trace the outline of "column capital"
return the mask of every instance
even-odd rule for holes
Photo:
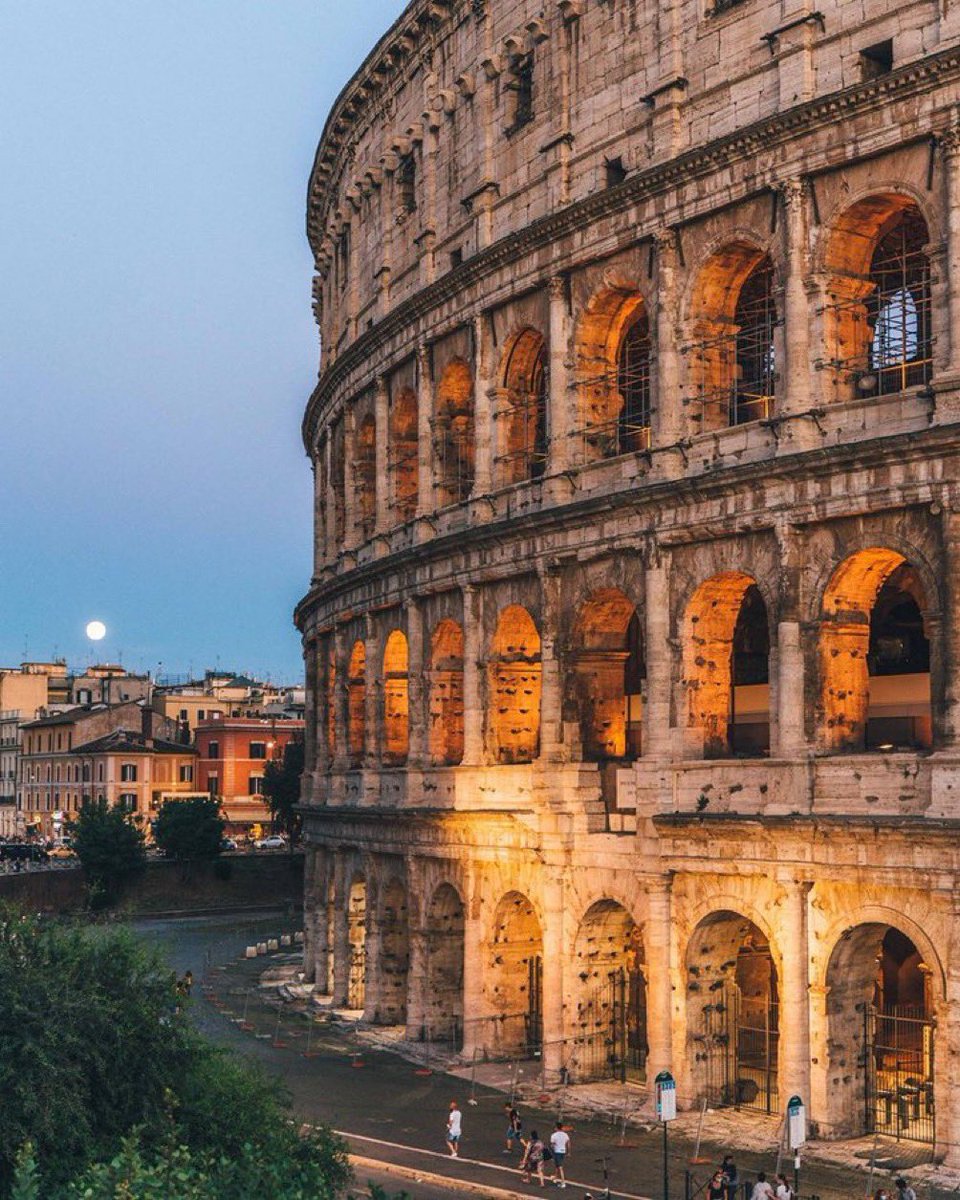
[[[953,126],[940,134],[938,138],[939,144],[944,160],[949,163],[955,161],[960,153],[960,126]]]
[[[551,299],[556,300],[566,300],[568,282],[566,274],[557,274],[550,277],[548,286]]]
[[[417,368],[429,376],[432,366],[432,347],[430,343],[426,341],[422,341],[417,344],[416,351]]]
[[[777,189],[788,211],[802,212],[805,199],[806,185],[803,179],[799,177],[792,177],[777,183]]]

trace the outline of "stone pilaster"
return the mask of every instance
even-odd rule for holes
[[[544,569],[539,578],[542,599],[541,642],[540,759],[547,761],[558,761],[562,756],[562,670],[557,648],[557,634],[561,626],[560,599],[560,575]]]
[[[547,1084],[556,1082],[567,1058],[564,1047],[563,1006],[563,966],[570,942],[565,936],[564,923],[563,884],[558,870],[545,872],[543,911],[544,925],[542,930],[543,968],[543,1040],[542,1055]]]
[[[648,916],[645,936],[648,973],[647,984],[647,1037],[649,1050],[646,1070],[648,1079],[652,1080],[662,1070],[673,1070],[672,971],[671,955],[672,933],[672,876],[664,875],[651,880],[648,886]]]
[[[427,999],[430,987],[428,953],[428,932],[420,927],[411,927],[409,933],[409,956],[406,1023],[406,1039],[412,1041],[418,1041],[424,1038],[427,1015]]]
[[[333,952],[334,958],[332,1003],[334,1007],[343,1007],[347,1004],[352,952],[349,937],[348,903],[349,899],[349,879],[347,867],[341,855],[336,857],[334,913],[333,922]]]
[[[771,718],[776,703],[776,720],[771,722],[771,749],[775,757],[794,758],[805,754],[807,748],[805,725],[805,660],[798,609],[801,550],[797,530],[783,523],[777,529],[780,560],[780,576],[783,586],[776,644],[776,678],[771,680]]]
[[[334,699],[334,737],[333,770],[341,772],[346,768],[349,756],[348,735],[349,690],[348,679],[350,647],[344,626],[339,626],[335,629],[333,637],[335,672]]]
[[[678,249],[675,230],[664,228],[655,234],[656,293],[651,322],[653,337],[654,360],[651,373],[651,399],[652,415],[651,444],[655,451],[669,451],[658,456],[658,465],[668,477],[675,477],[682,469],[682,460],[676,451],[670,451],[683,437],[679,349],[678,345],[679,313],[677,285]]]
[[[789,878],[783,881],[784,897],[777,935],[782,957],[783,977],[780,998],[780,1106],[783,1111],[790,1096],[799,1095],[809,1107],[811,1100],[811,1047],[810,1028],[808,902],[811,883]]]
[[[408,717],[409,737],[408,766],[421,767],[427,759],[428,715],[426,709],[428,690],[425,678],[426,671],[423,620],[419,602],[414,596],[405,603],[406,629],[408,648]]]
[[[364,934],[364,1020],[374,1022],[378,1021],[381,1016],[380,1010],[383,981],[383,973],[381,915],[379,909],[379,895],[376,896],[376,903],[371,904],[371,890],[368,885],[367,903]]]
[[[389,398],[388,383],[385,376],[379,376],[376,383],[375,404],[375,459],[376,469],[375,492],[375,533],[384,534],[390,528],[390,483],[392,474],[389,468]]]
[[[483,981],[485,965],[482,894],[479,879],[472,875],[465,880],[463,995],[464,1026],[463,1031],[463,1057],[469,1061],[484,1044],[484,1009]]]
[[[324,529],[324,557],[327,562],[335,560],[341,548],[338,543],[336,514],[338,501],[334,484],[333,475],[332,423],[331,431],[326,438],[324,444],[326,491],[324,516],[325,520]]]
[[[574,419],[568,358],[570,335],[570,316],[569,285],[566,276],[552,276],[549,282],[549,389],[547,423],[549,442],[548,474],[557,474],[567,470],[570,464]]]
[[[364,718],[364,766],[374,767],[380,764],[382,747],[383,703],[383,646],[377,622],[373,614],[367,613],[365,619],[365,695]]]
[[[473,322],[474,362],[474,477],[473,496],[488,495],[492,489],[494,445],[495,432],[493,415],[494,403],[494,371],[489,318],[484,314],[476,315]]]
[[[432,425],[434,414],[434,390],[431,349],[426,343],[417,346],[418,436],[418,483],[417,516],[431,515],[435,507],[433,439]]]
[[[464,741],[463,765],[479,765],[483,760],[484,720],[484,692],[482,675],[483,633],[482,627],[483,615],[482,592],[470,585],[462,588],[463,599],[464,662],[463,667]]]
[[[941,523],[943,611],[948,617],[940,623],[941,633],[940,638],[941,654],[933,653],[931,664],[931,692],[934,727],[934,743],[936,748],[956,751],[960,745],[960,621],[956,618],[960,610],[960,512],[945,506],[940,518]],[[942,706],[937,700],[942,695]]]
[[[360,539],[358,527],[359,517],[354,476],[356,463],[356,425],[355,414],[351,406],[344,412],[344,494],[343,499],[344,521],[344,549],[350,550],[356,547]]]
[[[665,759],[671,756],[671,732],[670,725],[672,654],[669,642],[670,624],[669,570],[667,554],[652,546],[648,553],[644,580],[645,586],[644,609],[645,633],[646,683],[642,717],[643,721],[642,752],[644,759]]]
[[[784,365],[777,400],[780,412],[772,414],[783,418],[778,443],[778,453],[791,453],[810,448],[817,434],[815,424],[803,415],[811,408],[811,363],[809,333],[809,313],[806,280],[808,265],[805,190],[801,180],[794,178],[781,184],[784,277],[782,290],[783,322],[780,340]]]

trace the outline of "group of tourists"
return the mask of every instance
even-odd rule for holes
[[[553,1170],[549,1180],[560,1188],[567,1188],[563,1165],[570,1149],[571,1139],[561,1120],[557,1120],[553,1131],[545,1141],[536,1130],[531,1129],[529,1135],[525,1134],[520,1113],[515,1104],[507,1103],[503,1106],[507,1121],[505,1155],[520,1153],[519,1171],[523,1182],[530,1183],[535,1173],[540,1186],[546,1186],[545,1168],[551,1166]],[[448,1115],[445,1139],[451,1157],[459,1157],[459,1145],[462,1134],[462,1114],[456,1101],[451,1101]]]
[[[741,1183],[733,1155],[724,1155],[722,1164],[713,1175],[706,1190],[707,1200],[736,1200]],[[749,1200],[799,1200],[784,1173],[777,1173],[771,1182],[765,1172],[759,1172],[750,1192]],[[896,1197],[884,1186],[874,1192],[873,1200],[917,1200],[916,1192],[902,1176],[896,1179]],[[747,1200],[745,1190],[742,1199]]]

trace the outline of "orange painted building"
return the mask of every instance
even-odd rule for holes
[[[196,746],[198,754],[198,788],[220,798],[230,832],[248,833],[254,824],[269,828],[271,816],[263,794],[263,784],[267,762],[272,760],[281,761],[285,748],[294,738],[303,736],[304,721],[276,718],[219,717],[200,722],[196,728]]]

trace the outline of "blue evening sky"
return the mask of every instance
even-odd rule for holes
[[[344,82],[403,7],[402,0],[12,0],[0,6],[0,666],[56,653],[79,665],[92,657],[83,629],[90,619],[103,619],[110,631],[94,657],[121,660],[131,668],[182,672],[219,664],[290,680],[303,673],[291,610],[308,586],[311,567],[311,481],[298,430],[303,408],[316,379],[318,343],[310,306],[312,260],[304,235],[306,181],[327,110]]]

